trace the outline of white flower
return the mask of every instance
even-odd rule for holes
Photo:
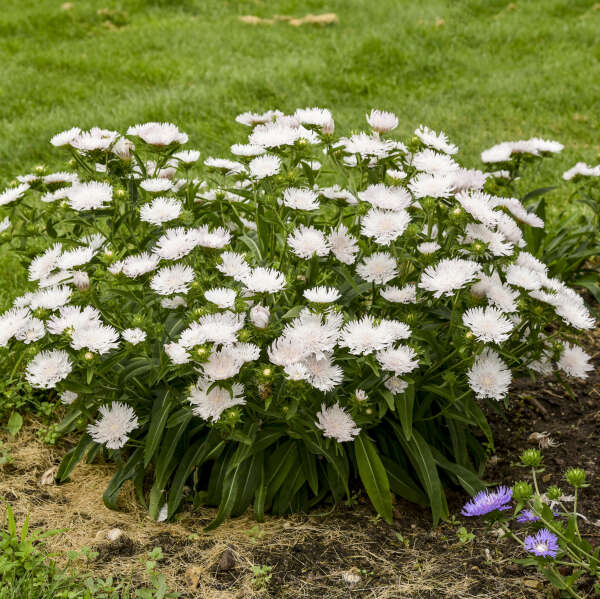
[[[180,345],[176,343],[172,343],[168,344],[165,344],[164,347],[165,352],[172,362],[177,365],[184,364],[190,361],[191,357],[189,353]]]
[[[68,270],[80,265],[88,263],[94,256],[96,252],[92,248],[85,246],[75,248],[72,250],[63,252],[62,254],[56,263],[57,268],[64,270]]]
[[[311,211],[319,208],[318,195],[312,190],[305,188],[289,188],[283,191],[283,199],[282,201],[283,205],[293,209]]]
[[[191,323],[189,327],[182,332],[178,343],[186,350],[209,341],[218,344],[234,344],[237,340],[237,332],[244,326],[245,314],[238,314],[228,311],[223,313],[208,314],[203,316],[197,321]]]
[[[57,243],[48,249],[41,255],[36,257],[31,263],[28,270],[29,274],[28,279],[31,281],[39,280],[47,277],[57,266],[58,261],[62,253],[62,244]]]
[[[535,214],[528,212],[519,200],[515,198],[495,197],[494,199],[497,206],[506,207],[514,218],[535,228],[544,228],[544,221]]]
[[[350,204],[356,204],[358,203],[356,199],[353,194],[349,191],[341,188],[338,184],[332,186],[319,189],[315,186],[316,191],[318,189],[319,194],[329,199],[338,200],[343,200]]]
[[[178,218],[181,214],[183,207],[180,201],[172,198],[164,197],[155,197],[152,202],[143,205],[140,209],[140,219],[145,222],[156,225],[160,225],[164,223]]]
[[[417,137],[426,145],[447,154],[454,154],[458,151],[458,147],[450,143],[445,133],[441,132],[437,133],[425,126],[421,125],[414,132]]]
[[[107,151],[115,142],[119,136],[119,132],[94,127],[88,131],[82,131],[68,142],[73,148],[78,149],[82,153],[97,151]]]
[[[334,348],[337,342],[343,319],[342,315],[338,313],[329,313],[325,315],[316,314],[305,308],[301,311],[300,315],[284,327],[282,336],[295,343],[298,348],[302,348],[300,352],[306,355],[314,353],[319,359],[327,352],[331,352]]]
[[[246,403],[244,397],[244,388],[240,383],[235,383],[231,386],[231,390],[215,385],[209,390],[213,381],[199,379],[197,383],[191,390],[188,400],[193,407],[193,413],[205,420],[217,421],[225,410],[236,405],[242,405]]]
[[[170,190],[173,184],[168,178],[160,177],[155,178],[147,178],[140,182],[140,187],[146,191],[150,193],[158,193]]]
[[[231,239],[231,233],[223,227],[218,227],[214,229],[210,230],[206,224],[202,226],[191,230],[191,233],[197,237],[197,244],[201,246],[215,249],[219,249],[230,243]]]
[[[62,172],[57,172],[44,176],[42,179],[44,183],[48,185],[58,183],[74,183],[79,181],[79,177],[76,173]]]
[[[467,191],[459,192],[455,197],[465,211],[469,213],[474,218],[489,227],[494,226],[498,221],[500,216],[499,212],[493,210],[494,206],[496,205],[491,196],[479,191]]]
[[[342,296],[336,288],[322,286],[318,286],[313,288],[304,290],[303,295],[308,300],[315,303],[329,303],[334,302]]]
[[[66,199],[69,191],[69,187],[63,187],[65,188],[60,188],[54,191],[46,193],[40,198],[42,202],[46,203],[50,203],[62,199]]]
[[[524,266],[520,266],[517,264],[511,264],[506,270],[506,281],[511,285],[520,287],[530,291],[540,289],[542,282],[540,277],[540,273]]]
[[[449,176],[452,182],[453,191],[455,192],[471,190],[482,190],[489,175],[479,170],[472,169],[459,168],[449,173]]]
[[[402,211],[410,206],[412,202],[412,198],[410,194],[405,188],[399,187],[389,187],[381,183],[379,184],[373,184],[363,191],[359,192],[358,196],[361,201],[367,202],[376,208],[395,211]]]
[[[495,351],[485,347],[483,352],[476,358],[474,364],[467,373],[470,387],[475,393],[478,398],[488,398],[497,400],[501,400],[507,393],[512,380],[512,375],[506,364]]]
[[[254,326],[260,329],[263,329],[267,327],[269,322],[270,316],[270,312],[269,308],[261,305],[262,304],[257,304],[251,308],[249,315],[251,321]]]
[[[282,111],[276,110],[269,110],[262,114],[259,114],[250,112],[246,112],[239,115],[235,118],[236,122],[249,126],[253,126],[257,124],[260,124],[272,121],[277,117],[283,115]]]
[[[384,252],[378,252],[368,256],[364,257],[361,263],[357,265],[356,270],[357,274],[363,279],[368,282],[379,284],[384,284],[396,277],[398,273],[396,261],[391,255]]]
[[[235,144],[230,147],[231,152],[236,155],[241,156],[248,157],[255,156],[259,156],[265,153],[266,149],[261,146],[250,144]],[[270,156],[270,158],[277,158],[279,165],[280,163],[278,157],[274,156]],[[252,162],[248,165],[251,166]]]
[[[556,366],[570,376],[577,378],[584,379],[588,378],[589,372],[594,370],[594,366],[590,363],[591,357],[583,350],[579,346],[563,343],[563,350]]]
[[[327,354],[326,355],[318,356],[313,355],[309,356],[303,360],[302,365],[306,368],[308,375],[307,382],[317,389],[323,392],[330,392],[343,381],[343,370],[332,362],[331,355]]]
[[[417,170],[432,174],[448,174],[459,170],[459,165],[451,157],[446,154],[440,153],[430,149],[425,149],[413,155],[412,160],[412,166],[416,168]]]
[[[384,383],[384,385],[388,391],[390,391],[393,395],[397,395],[404,392],[408,386],[408,383],[397,377],[394,376],[387,379]]]
[[[490,163],[505,162],[511,159],[512,148],[509,142],[502,142],[497,144],[486,150],[482,151],[481,156],[482,163]]]
[[[15,187],[7,188],[4,192],[0,193],[0,206],[9,204],[22,197],[23,195],[31,186],[27,183],[23,183]]]
[[[39,352],[28,364],[26,370],[26,380],[35,388],[40,388],[45,389],[54,388],[58,382],[66,378],[72,372],[72,363],[67,352],[60,350],[46,351]]]
[[[138,328],[129,328],[122,331],[121,335],[124,340],[134,345],[145,341],[147,335],[142,329]]]
[[[68,329],[92,327],[102,324],[100,318],[100,314],[98,310],[90,306],[85,306],[83,309],[79,306],[65,306],[59,309],[59,314],[51,316],[46,323],[46,327],[51,334],[59,335]]]
[[[292,145],[298,140],[303,138],[312,143],[318,142],[317,136],[312,132],[307,130],[302,127],[294,127],[281,123],[267,123],[269,124],[257,125],[249,137],[249,143],[255,145],[271,148]]]
[[[219,288],[212,288],[204,292],[204,296],[209,302],[213,303],[222,309],[229,308],[234,308],[236,296],[236,290],[228,288],[221,287]]]
[[[298,363],[308,356],[308,352],[303,344],[299,344],[296,338],[292,338],[285,336],[281,336],[275,339],[267,351],[270,361],[274,364],[286,367]]]
[[[185,151],[181,151],[173,154],[173,158],[174,158],[185,164],[191,164],[198,161],[200,157],[200,152],[196,150],[187,150]]]
[[[451,176],[447,174],[418,173],[410,182],[408,186],[416,198],[432,197],[435,198],[446,198],[450,197],[453,191],[453,182]]]
[[[160,256],[146,252],[144,252],[137,255],[129,256],[119,263],[119,271],[131,278],[135,278],[141,275],[155,270],[160,261]]]
[[[336,259],[345,264],[353,264],[359,250],[356,238],[348,234],[348,230],[346,226],[341,223],[336,229],[332,229],[327,237],[331,250]]]
[[[583,162],[578,162],[570,169],[564,172],[562,176],[563,180],[571,180],[577,177],[596,177],[600,176],[600,165],[592,167]]]
[[[223,252],[220,256],[222,261],[221,264],[217,264],[216,268],[225,275],[233,278],[237,281],[242,281],[251,274],[251,269],[247,262],[245,257],[241,254],[233,252]]]
[[[32,310],[39,308],[44,308],[50,310],[55,310],[66,304],[70,299],[72,292],[71,288],[65,285],[47,288],[39,291],[32,296],[30,304]]]
[[[289,364],[284,367],[284,371],[287,377],[288,378],[293,381],[308,380],[309,376],[309,372],[301,362]]]
[[[68,189],[67,194],[68,203],[71,208],[78,211],[93,210],[100,209],[106,207],[106,203],[112,201],[112,187],[107,183],[94,181],[87,183],[75,183]]]
[[[297,109],[294,114],[294,117],[301,123],[307,125],[314,125],[320,128],[324,132],[322,133],[332,134],[334,130],[334,122],[332,114],[329,110],[315,107],[311,108],[307,108],[303,109]]]
[[[398,181],[406,178],[406,172],[400,169],[390,169],[386,171],[386,173],[391,179],[398,180]]]
[[[463,315],[463,321],[477,339],[484,342],[502,343],[508,339],[513,328],[513,323],[504,316],[501,311],[493,307],[482,308],[477,307],[467,310]]]
[[[336,439],[339,443],[352,441],[359,433],[361,429],[357,427],[350,415],[336,403],[332,406],[328,407],[323,403],[321,407],[321,411],[317,413],[317,418],[316,427],[323,431],[323,436]]]
[[[102,355],[119,346],[119,333],[111,326],[99,324],[91,324],[83,326],[76,326],[71,333],[71,347],[76,350],[85,349]]]
[[[346,323],[341,331],[340,337],[339,346],[348,348],[349,352],[355,355],[366,355],[385,348],[395,341],[396,337],[394,327],[386,325],[385,321],[377,324],[372,316],[366,315],[359,319],[350,321]]]
[[[594,328],[595,324],[595,321],[583,303],[576,302],[570,297],[566,295],[565,301],[560,303],[556,308],[556,314],[562,318],[565,322],[578,329],[587,330]]]
[[[436,242],[424,242],[417,245],[417,250],[421,253],[425,255],[429,255],[434,253],[442,247]]]
[[[514,245],[506,241],[503,235],[490,229],[482,224],[468,223],[466,227],[463,243],[472,243],[476,241],[480,241],[487,244],[489,252],[494,256],[508,256],[512,254],[514,250]]]
[[[89,276],[86,272],[82,271],[73,271],[73,283],[77,289],[81,291],[85,291],[89,290],[90,286],[90,281]]]
[[[343,146],[346,152],[353,155],[358,154],[364,159],[371,158],[383,158],[387,156],[393,151],[394,146],[392,141],[380,139],[377,134],[369,135],[365,133],[360,133],[347,138],[341,138],[337,144]]]
[[[238,374],[244,363],[258,358],[257,351],[252,355],[246,355],[246,345],[250,346],[253,344],[240,344],[242,351],[239,351],[236,345],[226,346],[213,352],[207,361],[202,364],[202,370],[206,378],[212,381],[223,380],[228,379]],[[251,346],[257,350],[258,346]]]
[[[263,179],[267,177],[273,176],[279,173],[281,169],[281,161],[279,157],[268,154],[260,156],[251,160],[248,166],[249,170],[250,176],[256,179]],[[259,148],[263,151],[265,150],[259,146],[249,146],[253,148]]]
[[[374,108],[370,113],[366,115],[366,120],[373,130],[380,133],[386,133],[398,127],[398,118],[394,113],[376,110]]]
[[[168,146],[172,144],[185,144],[188,140],[187,134],[180,132],[177,126],[171,123],[149,122],[148,123],[135,125],[128,128],[127,135],[136,136],[148,144],[161,147]]]
[[[440,261],[437,265],[428,266],[422,274],[418,286],[433,293],[434,297],[439,298],[444,295],[448,296],[453,294],[454,291],[463,287],[476,278],[482,267],[474,262],[469,260],[457,259],[445,259]]]
[[[81,129],[78,127],[74,127],[70,129],[57,134],[53,136],[50,140],[50,142],[53,146],[58,147],[68,145],[81,133]]]
[[[474,295],[481,296],[486,296],[491,303],[497,308],[503,312],[510,313],[517,311],[517,301],[519,297],[519,293],[507,285],[503,284],[497,272],[494,272],[492,276],[488,276],[484,274],[480,274],[480,280],[471,287],[471,291]]]
[[[400,345],[395,348],[391,347],[377,352],[376,357],[383,370],[389,371],[393,372],[396,376],[405,374],[412,371],[418,367],[418,361],[416,358],[416,352],[409,346]]]
[[[23,305],[19,306],[15,306],[0,316],[0,347],[6,346],[11,339],[25,327],[27,326],[31,318],[29,309]]]
[[[388,286],[380,290],[380,295],[388,301],[395,303],[416,303],[416,284],[409,284],[401,288],[394,286]]]
[[[564,148],[563,144],[557,141],[534,137],[528,140],[539,152],[552,154],[561,152]]]
[[[14,336],[18,340],[23,341],[26,345],[39,340],[45,336],[46,330],[43,321],[37,318],[29,317],[25,322],[16,332]]]
[[[195,277],[194,271],[190,266],[178,264],[161,268],[152,279],[150,283],[150,288],[161,295],[171,295],[177,293],[187,293],[191,284]]]
[[[104,405],[99,408],[100,418],[93,424],[88,425],[87,430],[89,434],[95,442],[105,445],[109,449],[120,449],[125,445],[129,438],[129,434],[138,427],[138,419],[133,408],[121,402],[113,402],[110,407],[108,405]]]
[[[315,256],[326,256],[330,250],[329,244],[323,232],[318,230],[313,227],[308,227],[304,225],[300,225],[288,237],[287,241],[294,254],[303,259],[309,259]]]
[[[60,393],[59,397],[62,403],[66,405],[70,405],[76,400],[78,396],[77,393],[67,390],[66,390],[61,393]]]
[[[188,230],[182,227],[167,229],[164,235],[159,238],[156,244],[152,249],[152,252],[161,258],[169,260],[177,260],[189,254],[199,243],[199,235],[197,230],[193,229]]]
[[[283,289],[286,285],[285,275],[275,269],[262,267],[258,267],[250,270],[252,271],[243,277],[242,282],[249,291],[256,293],[274,293]]]
[[[407,227],[411,219],[410,215],[405,210],[395,211],[385,211],[375,208],[371,208],[368,213],[361,218],[361,233],[368,237],[374,238],[375,243],[382,245],[388,245],[403,234]]]

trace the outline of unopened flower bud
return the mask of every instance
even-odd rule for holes
[[[88,351],[89,352],[85,352],[84,357],[88,361],[93,359],[94,358],[94,354],[93,353]]]
[[[586,486],[586,471],[581,468],[571,468],[566,472],[565,477],[568,483],[573,487],[578,488]]]
[[[90,286],[90,282],[89,277],[87,273],[82,271],[75,271],[73,275],[73,280],[74,284],[79,291],[85,291],[89,290]]]
[[[116,196],[120,198],[121,198],[125,197],[126,193],[125,190],[121,189],[118,189],[115,193]]]
[[[254,326],[260,329],[263,329],[267,327],[269,322],[270,316],[270,310],[266,307],[258,304],[250,310],[250,319]]]
[[[549,500],[554,501],[558,500],[563,494],[561,489],[558,486],[554,485],[549,487],[546,491],[546,495]]]
[[[520,502],[526,502],[531,498],[533,494],[533,490],[532,486],[529,482],[525,481],[519,481],[514,484],[513,489],[513,495],[514,499]]]
[[[43,173],[44,172],[46,168],[45,165],[41,164],[43,165],[38,165],[35,167],[35,171],[39,173]]]
[[[334,132],[335,125],[333,119],[331,119],[331,120],[325,123],[321,128],[322,133],[325,135],[332,135]]]
[[[542,456],[541,452],[537,449],[528,449],[522,452],[520,457],[522,465],[528,467],[537,467],[541,464],[542,460]]]

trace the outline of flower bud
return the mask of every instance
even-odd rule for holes
[[[533,490],[532,486],[529,482],[525,481],[519,481],[514,484],[513,489],[513,495],[514,499],[520,502],[526,502],[531,498],[533,494]]]
[[[537,449],[528,449],[522,452],[520,457],[522,465],[528,467],[537,467],[541,464],[542,460],[542,456],[541,452]]]
[[[94,358],[94,354],[93,353],[88,351],[89,352],[85,352],[84,357],[85,359],[89,361],[93,359]]]
[[[90,282],[89,277],[87,273],[82,271],[75,271],[73,275],[73,280],[74,284],[79,291],[85,291],[89,290],[90,286]]]
[[[546,493],[547,498],[551,501],[555,501],[559,499],[563,494],[562,490],[561,490],[558,486],[554,485],[547,488]]]
[[[250,311],[250,319],[254,326],[260,329],[263,329],[267,327],[269,322],[270,316],[270,311],[267,307],[257,304]]]
[[[126,193],[124,189],[118,189],[115,193],[115,195],[119,198],[121,198],[125,197]]]
[[[334,132],[335,127],[334,120],[332,119],[322,125],[321,130],[324,135],[332,135]]]
[[[580,468],[571,468],[566,472],[565,477],[568,483],[572,486],[578,488],[586,486],[586,471]]]

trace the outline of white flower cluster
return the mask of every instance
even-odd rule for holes
[[[80,400],[68,387],[70,373],[84,361],[115,352],[147,354],[151,345],[163,349],[170,380],[181,380],[179,389],[197,417],[214,424],[231,408],[279,398],[288,402],[299,396],[307,401],[297,414],[311,413],[309,427],[341,442],[351,441],[368,421],[364,406],[386,395],[402,395],[410,384],[418,385],[421,368],[454,367],[447,359],[456,344],[464,344],[471,363],[454,373],[480,398],[499,400],[507,396],[514,367],[548,373],[555,366],[570,376],[585,378],[592,368],[586,352],[568,343],[559,346],[548,338],[547,325],[558,317],[570,330],[588,330],[595,324],[581,297],[548,273],[548,268],[528,252],[522,228],[545,225],[516,198],[496,196],[485,190],[487,182],[503,175],[462,168],[454,158],[458,150],[443,133],[419,126],[410,147],[387,135],[399,125],[396,114],[374,110],[366,116],[370,131],[334,140],[334,119],[327,109],[305,108],[287,116],[278,111],[240,114],[236,120],[250,128],[247,142],[231,146],[236,159],[208,157],[204,161],[211,184],[190,177],[190,168],[201,159],[198,150],[176,150],[188,137],[171,123],[147,123],[130,127],[125,136],[110,130],[74,128],[52,137],[53,146],[68,146],[101,169],[102,181],[84,181],[67,173],[30,179],[0,194],[0,205],[10,204],[38,190],[48,210],[84,212],[94,227],[94,235],[54,243],[29,263],[29,278],[39,288],[16,299],[13,308],[0,316],[0,347],[13,339],[42,349],[27,365],[27,379],[38,388],[59,387],[66,405]],[[100,407],[100,420],[88,428],[93,439],[113,449],[121,447],[138,424],[136,412],[115,397],[112,406]],[[561,143],[535,138],[522,142],[504,142],[482,153],[484,163],[509,162],[517,155],[540,156],[561,151]],[[130,200],[113,173],[127,173],[138,200]],[[110,230],[113,209],[127,201],[118,231]],[[138,149],[150,145],[154,160],[140,163]],[[578,164],[565,178],[592,173]],[[336,183],[331,173],[343,173],[344,186]],[[336,392],[336,403],[322,401],[329,392]],[[0,231],[9,229],[9,218],[0,223]],[[521,348],[517,363],[512,349]]]

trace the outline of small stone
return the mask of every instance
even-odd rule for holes
[[[352,570],[345,571],[341,573],[342,578],[346,583],[350,585],[354,585],[360,582],[361,578],[359,574],[354,569],[350,569]]]
[[[53,466],[44,472],[40,480],[40,485],[44,486],[56,484],[55,478],[58,470],[58,466]]]
[[[191,590],[195,590],[199,589],[201,581],[202,573],[202,569],[198,566],[192,566],[185,571],[184,575],[184,579],[186,584]]]
[[[230,549],[226,549],[222,554],[219,560],[218,566],[220,571],[227,571],[233,569],[235,566],[236,561],[233,553]]]
[[[122,530],[118,528],[115,528],[108,530],[105,535],[107,540],[111,542],[114,542],[120,539],[123,534]]]

